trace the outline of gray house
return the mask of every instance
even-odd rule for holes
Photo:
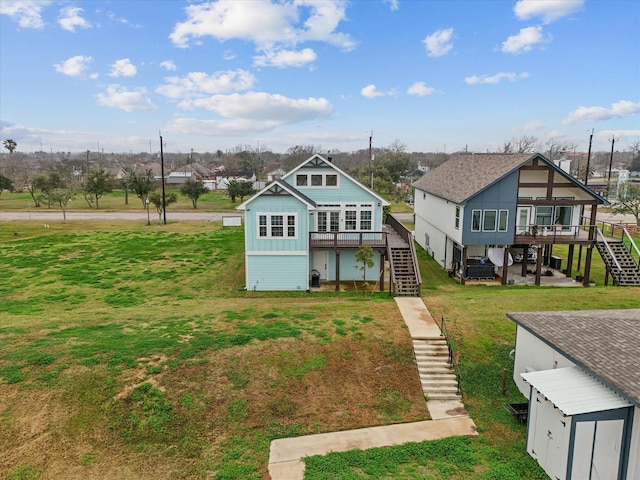
[[[486,279],[501,276],[503,285],[508,282],[508,267],[516,256],[527,258],[530,251],[535,253],[535,284],[539,286],[543,262],[551,258],[553,245],[560,244],[569,245],[569,259],[573,258],[575,245],[585,249],[584,286],[588,285],[593,247],[597,244],[596,214],[598,205],[607,204],[605,200],[541,154],[463,154],[453,157],[438,167],[426,173],[414,183],[415,240],[437,261],[453,275],[458,276],[463,284],[469,279]],[[522,277],[527,276],[527,260],[522,262]],[[573,266],[570,259],[565,270],[570,277]]]
[[[619,310],[512,313],[506,315],[517,324],[513,379],[519,389],[528,400],[527,451],[542,467],[552,479],[636,480],[640,478],[640,364],[637,359],[640,348],[640,309]]]

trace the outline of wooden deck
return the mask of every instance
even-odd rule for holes
[[[548,229],[544,229],[536,234],[528,233],[521,235],[516,235],[514,239],[514,244],[518,245],[553,244],[576,244],[587,245],[595,243],[589,237],[589,230],[575,227],[569,227],[566,229],[552,227]]]

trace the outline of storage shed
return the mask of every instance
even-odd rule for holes
[[[550,478],[560,480],[579,479],[620,480],[640,478],[640,365],[637,360],[640,344],[640,309],[562,312],[512,313],[507,314],[517,325],[514,371],[514,382],[529,401],[526,449],[538,462]]]

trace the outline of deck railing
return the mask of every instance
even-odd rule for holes
[[[391,214],[387,214],[385,223],[389,225],[407,243],[410,249],[415,272],[418,285],[422,285],[422,282],[419,265],[415,248],[413,234],[407,227]]]
[[[363,245],[368,245],[374,248],[386,248],[387,243],[386,238],[386,232],[309,232],[310,248],[357,248]]]

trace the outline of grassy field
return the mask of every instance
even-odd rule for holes
[[[265,479],[270,440],[276,438],[429,418],[415,368],[410,339],[392,298],[385,294],[363,297],[353,293],[257,293],[244,291],[243,230],[222,228],[214,222],[155,225],[72,223],[52,225],[48,230],[29,222],[0,223],[0,452],[0,478],[135,479]],[[504,315],[510,311],[638,307],[639,288],[596,287],[592,288],[549,288],[458,285],[432,260],[422,253],[423,297],[434,318],[445,316],[459,352],[465,403],[479,429],[480,437],[413,444],[401,447],[309,458],[306,478],[454,479],[541,479],[546,477],[524,450],[525,429],[504,410],[506,403],[523,400],[510,380],[505,397],[500,392],[504,369],[511,378],[509,352],[513,347],[515,327]]]

